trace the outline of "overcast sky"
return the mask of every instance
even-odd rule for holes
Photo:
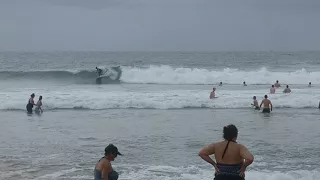
[[[270,50],[320,50],[320,0],[0,0],[0,51],[12,50],[19,51],[45,51],[68,50],[92,50],[115,51],[239,51]]]

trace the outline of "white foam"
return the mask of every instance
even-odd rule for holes
[[[280,83],[287,84],[307,84],[311,82],[314,84],[320,84],[320,71],[314,72],[309,72],[305,69],[300,69],[296,71],[292,72],[273,72],[263,67],[254,71],[245,71],[236,69],[232,69],[228,68],[221,70],[215,70],[196,68],[175,68],[165,65],[160,66],[151,66],[147,68],[127,67],[122,67],[122,71],[123,71],[121,79],[123,82],[132,83],[145,83],[168,84],[216,84],[220,82],[232,84],[241,84],[244,80],[248,84],[273,84],[278,79]]]
[[[120,108],[150,108],[161,109],[184,108],[249,108],[252,101],[252,96],[257,96],[259,103],[268,90],[268,89],[247,90],[243,88],[242,90],[226,90],[218,89],[216,94],[219,98],[211,100],[209,98],[210,90],[199,89],[195,90],[156,90],[150,90],[140,89],[137,91],[129,91],[126,89],[114,89],[110,86],[102,86],[98,88],[90,86],[84,88],[76,86],[61,86],[61,87],[42,89],[14,89],[15,91],[8,89],[4,89],[0,90],[0,109],[16,109],[25,110],[26,104],[31,92],[35,92],[37,97],[39,91],[43,97],[44,110],[53,109],[69,109],[78,108],[97,109]],[[292,89],[292,94],[283,94],[280,90],[275,94],[269,96],[275,108],[279,107],[296,108],[314,108],[318,107],[320,96],[320,89],[310,88],[304,89]]]

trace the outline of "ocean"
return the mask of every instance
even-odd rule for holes
[[[0,52],[0,179],[85,179],[93,179],[93,169],[97,160],[103,156],[105,146],[113,142],[124,155],[118,158],[113,163],[114,169],[120,173],[120,179],[170,180],[213,179],[215,170],[198,156],[199,150],[206,145],[222,140],[222,127],[233,122],[239,129],[238,142],[246,145],[255,157],[254,163],[247,169],[246,180],[320,180],[320,147],[316,142],[319,137],[320,113],[318,107],[320,99],[320,52],[310,52]],[[120,66],[122,72],[119,80],[103,80],[101,84],[97,84],[95,66],[108,70]],[[252,109],[252,96],[257,96],[259,103],[267,93],[275,108],[271,114],[265,115]],[[25,106],[31,93],[35,93],[36,99],[42,94],[44,114],[26,114]],[[270,87],[278,79],[282,87],[273,94],[269,94]],[[217,88],[216,94],[218,99],[209,100],[209,94],[213,87]],[[285,85],[289,85],[292,90],[291,94],[282,94]],[[312,82],[312,87],[308,87],[308,82]],[[248,86],[242,86],[244,80]],[[218,86],[219,82],[223,82],[223,86]]]

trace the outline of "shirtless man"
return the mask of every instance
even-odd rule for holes
[[[214,99],[215,97],[215,92],[216,88],[213,88],[212,92],[210,94],[210,99]]]
[[[260,110],[260,109],[257,99],[256,101],[256,96],[253,96],[253,103],[251,105],[255,107],[255,110]]]
[[[275,88],[273,84],[272,87],[270,89],[270,94],[275,94]]]
[[[284,88],[283,93],[291,93],[291,90],[288,85],[287,85],[285,89]]]
[[[260,105],[260,109],[263,103],[263,108],[262,112],[265,113],[270,113],[272,110],[273,105],[272,104],[270,100],[269,100],[267,95],[263,96],[266,98],[262,100]]]
[[[280,86],[278,79],[275,84],[273,85],[277,88],[281,87],[281,84]]]

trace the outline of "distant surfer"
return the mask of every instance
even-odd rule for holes
[[[308,87],[311,87],[311,83],[310,81]]]
[[[263,103],[263,108],[262,112],[265,113],[270,113],[272,110],[273,105],[272,104],[270,100],[269,100],[267,95],[264,96],[265,100],[264,98],[261,102],[260,107],[260,109]]]
[[[288,85],[287,85],[285,89],[284,88],[283,93],[291,93],[291,90]]]
[[[215,92],[216,88],[213,88],[212,92],[210,94],[210,99],[212,99],[217,98],[215,96]]]
[[[222,82],[221,83],[220,81],[219,86],[222,86]]]
[[[41,112],[42,114],[43,111],[41,107],[42,105],[42,96],[39,96],[39,99],[36,105],[35,111],[36,113],[40,113]]]
[[[258,102],[255,95],[254,97],[253,95],[253,103],[251,105],[255,107],[255,110],[260,110],[260,108]]]
[[[275,94],[275,90],[276,90],[273,84],[272,87],[270,89],[270,94]]]
[[[115,160],[115,159],[118,155],[122,155],[118,150],[118,148],[112,144],[109,144],[105,149],[105,156],[100,159],[96,164],[94,171],[94,180],[117,180],[119,175],[118,174],[117,172],[113,170],[111,163],[111,162]]]
[[[102,75],[102,69],[98,68],[99,67],[96,67],[97,73],[99,77]]]
[[[277,80],[275,84],[273,85],[277,88],[281,87],[281,86],[278,80]]]
[[[32,113],[33,106],[36,105],[34,103],[34,99],[35,95],[36,94],[32,93],[30,99],[28,101],[28,105],[27,103],[26,108],[28,112],[28,113]]]
[[[246,82],[244,80],[243,85],[243,86],[247,86]]]

